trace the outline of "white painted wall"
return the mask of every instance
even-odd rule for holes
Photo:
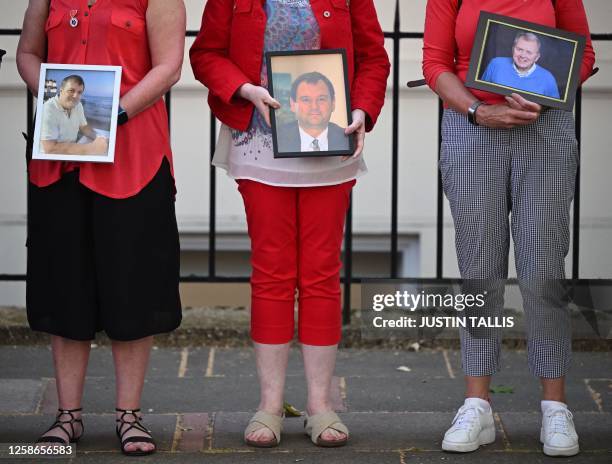
[[[612,183],[608,178],[612,170],[612,130],[612,43],[595,43],[600,73],[584,86],[580,262],[581,278],[612,278]],[[420,235],[420,276],[431,277],[435,271],[435,244],[437,100],[427,88],[409,90],[402,87],[400,98],[400,170],[399,221],[400,233]],[[21,134],[26,125],[25,88],[16,72],[15,57],[17,37],[0,37],[0,47],[7,50],[0,74],[0,157],[0,273],[25,273],[25,180],[24,141]],[[173,144],[178,188],[177,213],[184,246],[202,246],[197,237],[203,237],[208,228],[209,126],[206,90],[193,78],[186,51],[183,76],[173,93],[172,110]],[[365,155],[370,172],[358,182],[354,195],[354,231],[359,236],[388,233],[390,226],[390,206],[391,100],[388,92],[388,99],[376,129],[367,137]],[[221,242],[225,233],[242,233],[246,231],[242,203],[232,181],[219,171],[218,182],[217,224]],[[400,83],[420,77],[421,41],[404,39],[401,46]],[[608,0],[585,0],[592,32],[612,32],[612,3]],[[426,0],[401,0],[401,21],[403,31],[422,31]],[[27,0],[1,0],[0,28],[20,28]],[[446,205],[444,261],[445,276],[457,276],[452,222]],[[24,300],[23,284],[0,284],[0,305],[22,305]],[[383,29],[392,31],[395,0],[375,0]],[[199,28],[204,0],[186,0],[189,30]],[[387,40],[387,49],[391,55],[391,43]],[[389,242],[382,238],[378,246]],[[187,39],[188,49],[193,39]]]

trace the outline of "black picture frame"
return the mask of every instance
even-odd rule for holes
[[[475,39],[471,54],[468,72],[465,83],[467,87],[503,95],[517,93],[529,100],[542,105],[569,111],[573,109],[577,89],[580,83],[580,70],[587,38],[575,33],[484,11],[480,15]],[[487,79],[494,74],[487,71],[495,66],[493,61],[510,59],[513,67],[515,62],[512,56],[514,52],[513,38],[520,32],[530,33],[536,36],[540,44],[539,55],[537,62],[543,85],[550,89],[549,94],[536,92],[502,83]],[[554,79],[558,93],[558,98],[553,94],[554,88],[551,88],[550,75]],[[498,61],[497,65],[505,63]]]
[[[353,134],[347,136],[342,133],[342,140],[339,131],[352,123],[350,96],[348,77],[348,67],[345,49],[326,49],[324,50],[307,50],[266,52],[265,56],[267,68],[268,88],[270,95],[281,102],[281,109],[277,110],[271,109],[270,118],[272,133],[274,158],[316,157],[327,156],[345,156],[352,155],[356,149]],[[328,128],[332,127],[334,136],[328,131],[329,136],[328,141],[333,137],[335,146],[343,147],[317,151],[301,151],[300,145],[299,124],[298,119],[288,113],[291,85],[298,77],[309,72],[318,72],[327,77],[334,88],[335,100],[335,108],[332,114],[337,114],[340,120],[346,120],[346,126],[328,121]],[[315,66],[313,59],[324,55],[337,55],[336,59],[341,59],[341,66],[329,71],[335,73],[335,77],[328,77],[320,59]],[[278,58],[288,58],[295,59],[294,72],[278,72],[279,62]],[[337,106],[339,94],[345,102],[342,108]],[[335,88],[340,82],[344,88],[340,93]],[[279,135],[282,131],[282,140],[279,142]],[[286,135],[295,133],[298,137]],[[308,61],[313,61],[309,66]]]

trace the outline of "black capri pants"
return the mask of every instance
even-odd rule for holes
[[[78,171],[67,173],[57,183],[41,188],[29,183],[26,305],[29,324],[32,329],[75,340],[93,340],[97,331],[104,331],[112,340],[129,341],[173,330],[181,323],[181,305],[179,293],[179,240],[175,212],[174,183],[165,157],[159,171],[141,192],[126,199],[112,199],[94,192],[80,184]]]

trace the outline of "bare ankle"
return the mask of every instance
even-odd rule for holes
[[[257,409],[259,411],[263,411],[269,414],[280,416],[282,415],[284,408],[282,404],[279,405],[275,403],[262,403],[264,402],[260,403]]]
[[[308,415],[312,415],[317,414],[323,412],[332,411],[335,409],[331,406],[331,402],[318,402],[314,403],[314,402],[307,405],[306,411]]]

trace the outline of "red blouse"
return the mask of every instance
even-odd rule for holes
[[[573,32],[586,36],[587,40],[581,70],[581,81],[583,82],[590,76],[595,60],[595,56],[591,41],[588,23],[582,0],[556,0],[554,9],[552,0],[463,0],[461,8],[457,16],[457,0],[428,0],[425,24],[423,55],[423,73],[430,88],[435,90],[437,78],[444,72],[452,72],[465,82],[480,11],[487,11]],[[469,89],[477,99],[490,103],[504,103],[504,97],[493,93]]]
[[[88,9],[88,0],[51,0],[46,28],[49,63],[103,65],[122,65],[121,95],[126,93],[142,80],[152,67],[146,24],[146,12],[149,0],[99,0]],[[157,172],[165,156],[172,167],[172,156],[169,139],[168,118],[163,99],[159,98],[156,103],[117,128],[115,159],[113,164],[83,162],[79,163],[37,160],[32,160],[29,165],[30,181],[38,187],[47,186],[59,180],[64,173],[79,169],[80,182],[91,190],[108,197],[120,199],[135,195],[147,185]],[[75,9],[78,27],[71,27],[69,22]]]

